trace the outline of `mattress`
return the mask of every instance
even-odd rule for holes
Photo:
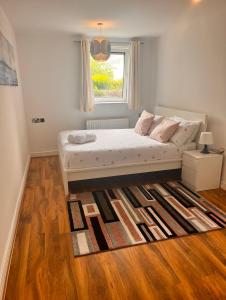
[[[196,149],[196,143],[191,143],[180,148],[176,147],[176,145],[172,143],[161,143],[152,139],[148,136],[141,136],[134,132],[134,129],[108,129],[106,130],[89,130],[89,132],[95,133],[97,137],[96,141],[83,144],[69,144],[67,140],[68,135],[79,131],[63,131],[59,133],[58,140],[59,153],[60,153],[62,162],[65,169],[81,170],[88,169],[100,168],[108,166],[124,166],[132,164],[144,164],[159,161],[180,160],[182,156],[183,151]]]

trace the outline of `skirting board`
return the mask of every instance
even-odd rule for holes
[[[226,190],[226,181],[222,181],[221,184],[221,188],[225,190]]]
[[[51,151],[35,152],[31,152],[31,157],[45,157],[58,155],[58,150],[51,150]]]
[[[30,156],[29,154],[27,161],[22,179],[21,184],[19,191],[18,197],[16,203],[16,205],[13,216],[11,226],[6,243],[1,266],[0,267],[0,299],[2,299],[4,295],[4,290],[7,279],[11,257],[14,242],[16,229],[17,227],[17,223],[19,215],[21,203],[23,196],[26,183],[27,176],[30,162]]]

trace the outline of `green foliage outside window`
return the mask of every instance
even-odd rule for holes
[[[92,57],[91,60],[91,72],[94,90],[94,93],[95,97],[122,97],[123,91],[123,78],[119,79],[115,79],[114,76],[114,70],[112,65],[108,62],[101,62],[95,61]]]

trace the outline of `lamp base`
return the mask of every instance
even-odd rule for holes
[[[199,151],[204,154],[209,154],[210,153],[208,149],[208,145],[204,145],[204,149],[203,147],[202,151]]]

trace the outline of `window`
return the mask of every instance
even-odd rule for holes
[[[127,78],[128,56],[128,47],[117,45],[112,45],[112,51],[109,59],[105,62],[101,62],[95,61],[91,56],[91,73],[93,84],[94,94],[96,103],[123,102],[127,102]]]

